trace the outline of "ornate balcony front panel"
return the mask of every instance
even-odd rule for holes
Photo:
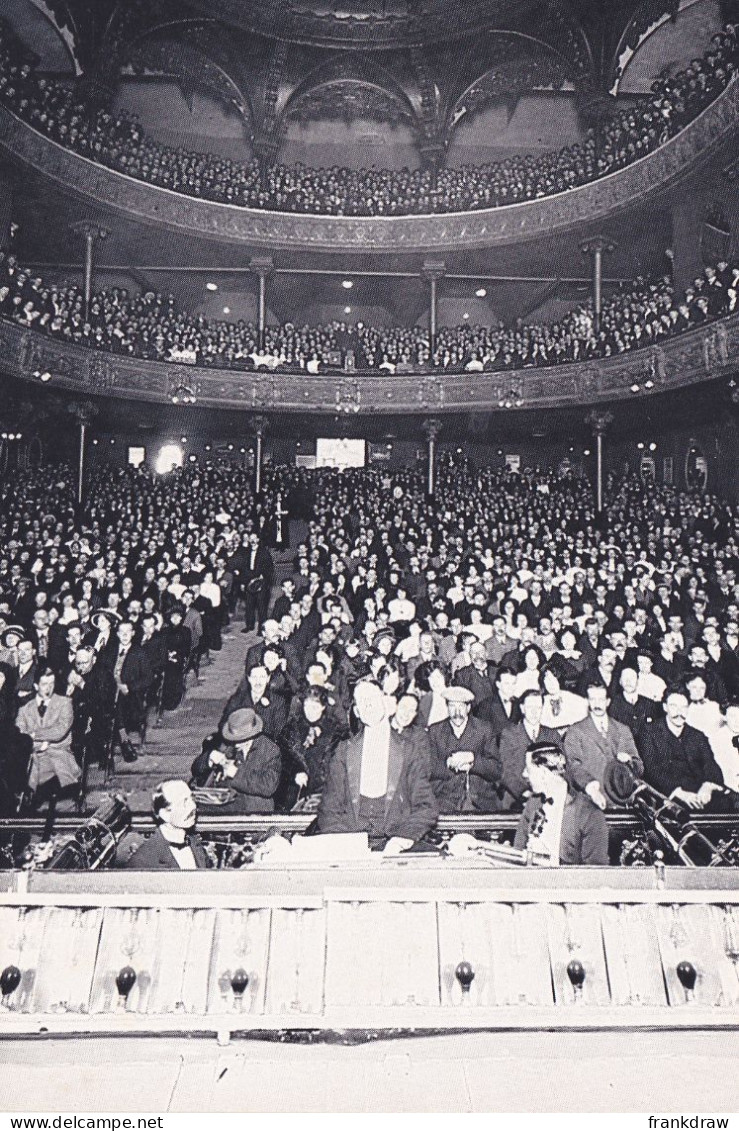
[[[49,181],[83,198],[125,214],[128,218],[188,234],[229,243],[333,252],[442,251],[510,244],[576,228],[626,210],[666,190],[707,159],[735,131],[739,117],[739,79],[734,79],[720,97],[680,132],[653,153],[612,174],[561,194],[498,208],[442,215],[364,218],[304,215],[256,210],[202,200],[139,181],[109,169],[60,146],[28,126],[4,107],[0,107],[0,148],[21,164],[35,169]]]
[[[477,411],[495,411],[508,401],[514,409],[549,408],[633,399],[635,385],[641,397],[699,383],[739,369],[739,311],[724,319],[668,340],[662,346],[640,349],[613,358],[547,368],[447,375],[435,372],[395,375],[246,372],[138,360],[60,342],[12,323],[0,323],[0,363],[6,373],[30,381],[40,372],[50,372],[54,386],[86,394],[165,403],[184,385],[200,405],[248,411],[311,412],[347,415]]]

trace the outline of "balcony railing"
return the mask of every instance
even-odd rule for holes
[[[349,416],[373,413],[397,414],[496,411],[507,403],[518,409],[561,407],[633,399],[703,382],[739,370],[739,310],[726,318],[666,340],[662,345],[633,350],[615,357],[544,368],[527,368],[502,372],[449,374],[430,369],[421,373],[388,375],[355,373],[312,375],[301,372],[249,372],[140,360],[64,343],[10,322],[0,322],[0,366],[9,375],[30,381],[39,373],[49,373],[54,386],[85,394],[166,403],[184,386],[200,405],[231,409],[343,414]]]
[[[205,201],[140,181],[109,169],[67,149],[34,130],[6,108],[0,106],[0,149],[22,164],[39,172],[45,179],[97,205],[102,204],[131,218],[189,235],[254,247],[284,248],[334,252],[440,251],[511,244],[561,232],[620,213],[668,189],[710,158],[714,151],[732,135],[739,120],[739,78],[735,78],[718,98],[679,133],[656,150],[624,168],[592,182],[557,195],[491,209],[441,215],[365,218],[286,214]]]

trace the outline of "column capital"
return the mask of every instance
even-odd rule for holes
[[[257,414],[249,418],[249,426],[252,432],[257,438],[262,439],[269,427],[269,420],[265,415]]]
[[[67,412],[76,419],[79,425],[88,426],[98,414],[98,410],[94,403],[90,400],[81,402],[73,401],[67,404]]]
[[[442,429],[442,421],[438,418],[428,418],[422,422],[422,428],[426,437],[429,442],[436,440]]]
[[[581,250],[584,255],[593,255],[597,252],[613,252],[618,246],[615,240],[602,234],[597,234],[581,242],[580,246]]]
[[[429,282],[433,280],[437,280],[446,274],[446,263],[442,260],[424,260],[421,271],[421,277],[425,280]]]
[[[591,429],[592,433],[596,436],[603,436],[612,424],[614,420],[613,414],[609,411],[605,411],[594,409],[585,417],[585,422]]]
[[[249,261],[249,268],[252,273],[262,278],[267,278],[274,272],[274,262],[272,256],[260,256],[258,257],[252,257]]]
[[[90,238],[94,241],[99,239],[104,240],[110,234],[110,230],[95,222],[84,220],[71,223],[69,226],[69,230],[76,235],[81,236],[86,239]]]

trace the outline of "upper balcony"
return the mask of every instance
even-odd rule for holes
[[[232,410],[343,414],[347,415],[447,413],[564,408],[642,399],[730,374],[739,370],[739,311],[729,316],[666,340],[664,345],[635,350],[607,359],[543,368],[529,368],[500,372],[445,375],[435,371],[390,376],[357,372],[316,375],[264,371],[248,372],[139,360],[59,342],[10,322],[0,322],[0,355],[5,373],[29,382],[48,372],[55,386],[84,396],[95,395],[145,402],[168,403],[184,390],[202,406]]]
[[[38,173],[44,181],[95,207],[135,223],[152,224],[190,238],[260,248],[336,253],[451,252],[516,244],[590,227],[645,203],[664,200],[732,140],[739,120],[739,79],[735,78],[703,112],[656,150],[620,170],[560,194],[490,209],[423,216],[353,217],[296,214],[241,207],[203,200],[138,180],[108,168],[66,148],[32,128],[4,106],[0,106],[0,149],[17,163]]]

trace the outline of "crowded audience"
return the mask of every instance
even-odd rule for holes
[[[417,847],[440,814],[524,811],[518,837],[539,855],[550,836],[536,783],[545,781],[568,817],[550,857],[561,863],[605,863],[603,811],[614,804],[613,773],[629,772],[690,812],[734,812],[739,798],[739,513],[712,495],[627,478],[608,480],[606,519],[598,522],[590,482],[570,469],[513,471],[472,467],[464,456],[442,456],[433,499],[416,469],[317,470],[267,466],[262,495],[255,497],[247,470],[231,464],[193,464],[162,477],[143,469],[102,469],[92,477],[83,507],[75,507],[73,474],[64,466],[29,470],[4,481],[0,493],[0,700],[4,740],[0,774],[3,812],[37,811],[53,798],[78,797],[91,767],[109,768],[139,758],[152,722],[180,706],[201,667],[237,627],[246,635],[243,678],[193,758],[191,783],[202,806],[237,815],[297,811],[315,814],[316,831],[366,831],[372,843],[393,853]],[[290,548],[272,520],[282,504],[293,517],[300,515],[304,540]]]
[[[23,267],[13,254],[0,252],[0,316],[59,340],[137,358],[241,370],[275,370],[313,374],[328,371],[367,371],[389,375],[436,369],[444,372],[472,374],[553,365],[612,356],[656,343],[737,310],[739,270],[725,261],[706,267],[680,300],[667,276],[650,281],[640,279],[616,292],[604,304],[597,328],[591,303],[582,304],[555,323],[482,327],[467,324],[439,328],[432,349],[428,330],[418,327],[375,328],[358,321],[354,326],[340,321],[318,326],[267,326],[262,346],[255,324],[208,319],[178,310],[174,297],[152,292],[130,294],[121,287],[95,293],[86,314],[82,289],[77,285],[48,284]]]
[[[618,170],[658,148],[677,133],[717,97],[737,72],[737,30],[730,24],[712,38],[704,54],[673,75],[656,78],[647,98],[615,112],[603,126],[586,132],[581,142],[537,155],[519,155],[482,166],[440,169],[436,178],[427,170],[352,169],[338,166],[316,169],[275,164],[263,171],[255,158],[245,163],[159,144],[146,134],[136,116],[86,105],[70,84],[38,75],[31,57],[7,24],[0,23],[0,101],[34,128],[73,151],[134,178],[197,198],[271,211],[348,216],[386,216],[458,212],[502,206],[561,193]]]

